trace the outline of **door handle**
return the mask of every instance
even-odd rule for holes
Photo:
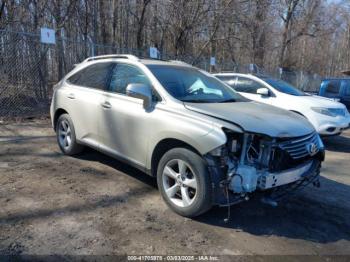
[[[75,95],[72,93],[70,93],[67,97],[70,99],[75,99]]]
[[[101,106],[106,109],[108,109],[112,107],[110,103],[106,101],[107,102],[102,103]]]

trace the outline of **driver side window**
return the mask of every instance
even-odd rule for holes
[[[150,82],[147,76],[138,68],[132,65],[118,63],[114,65],[112,72],[108,89],[109,91],[121,94],[126,94],[126,89],[129,84],[133,83],[145,84],[151,87],[153,101],[161,101],[160,95],[155,91]]]
[[[242,77],[238,77],[234,87],[235,90],[239,92],[243,92],[247,93],[256,94],[258,89],[263,87],[261,84],[253,80],[246,78]]]
[[[151,86],[151,84],[147,77],[141,70],[134,66],[126,64],[116,64],[113,69],[109,86],[109,91],[122,94],[126,94],[126,88],[128,84],[135,83],[145,84]]]

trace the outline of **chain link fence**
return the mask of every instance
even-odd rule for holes
[[[292,71],[284,69],[284,70],[280,68],[279,69],[272,71],[267,72],[266,74],[273,76],[272,77],[281,79],[289,83],[303,91],[309,93],[318,93],[322,81],[322,77],[320,75],[314,74],[306,73],[302,71]]]
[[[319,75],[315,74],[307,73],[300,70],[292,70],[280,68],[272,69],[274,70],[260,68],[254,64],[245,65],[241,65],[232,63],[222,63],[217,66],[216,70],[220,72],[233,72],[245,74],[253,74],[260,75],[269,76],[273,78],[281,79],[291,84],[301,90],[306,92],[313,93],[318,93],[321,83],[323,78]]]
[[[40,35],[28,33],[0,30],[0,119],[16,117],[32,117],[48,115],[51,96],[52,94],[52,86],[74,67],[74,64],[79,63],[89,56],[96,55],[124,53],[132,54],[142,57],[149,57],[149,53],[147,49],[142,50],[119,48],[108,45],[94,44],[89,41],[73,41],[67,38],[56,38],[56,44],[44,44],[40,42]],[[243,66],[223,62],[217,63],[215,67],[210,67],[210,58],[195,58],[189,55],[175,58],[209,71],[212,70],[217,72],[224,71],[247,73],[262,73],[283,79],[306,91],[317,91],[321,77],[303,74],[302,72],[289,72],[278,70],[274,72],[265,72],[253,65]],[[161,59],[174,59],[172,55],[161,54]]]
[[[1,31],[0,36],[0,116],[9,116],[28,115],[32,114],[34,110],[38,113],[44,113],[47,109],[48,87],[48,70],[50,70],[48,62],[44,57],[44,53],[48,53],[48,48],[42,47],[31,35],[25,34],[11,34]]]

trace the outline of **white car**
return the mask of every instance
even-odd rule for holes
[[[272,78],[268,76],[256,76],[248,74],[226,73],[215,74],[215,76],[233,88],[246,98],[278,107],[295,112],[307,118],[313,125],[319,134],[323,136],[338,135],[350,126],[350,115],[346,108],[343,104],[330,99],[305,93],[282,80]]]

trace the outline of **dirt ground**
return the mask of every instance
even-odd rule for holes
[[[327,148],[326,159],[322,169],[321,188],[308,187],[286,203],[275,208],[262,204],[257,199],[231,207],[232,218],[229,223],[223,223],[227,213],[227,208],[215,208],[201,217],[194,219],[183,218],[170,211],[160,197],[154,179],[124,164],[95,151],[88,150],[78,157],[63,156],[60,152],[48,120],[33,120],[20,123],[0,124],[0,254],[34,254],[38,255],[61,254],[129,254],[171,254],[175,255],[186,254],[242,255],[249,254],[307,255],[338,254],[350,255],[350,131],[339,137],[327,138],[325,142]]]

